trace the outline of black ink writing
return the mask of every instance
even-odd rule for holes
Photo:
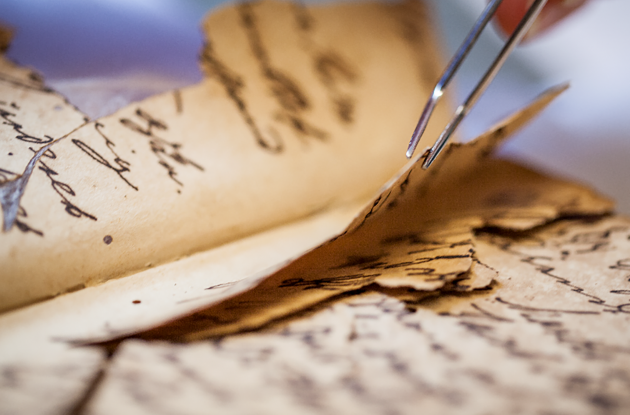
[[[23,126],[12,119],[12,118],[16,116],[16,113],[0,107],[0,119],[2,120],[2,124],[7,125],[13,129],[17,134],[15,137],[18,140],[29,143],[42,145],[47,144],[53,141],[52,137],[46,135],[42,138],[31,135],[23,131]],[[20,109],[15,103],[11,103],[11,108],[16,109]]]
[[[306,290],[318,289],[335,291],[340,290],[347,290],[348,287],[354,287],[359,288],[370,284],[370,283],[381,274],[373,274],[369,275],[361,274],[356,274],[350,275],[312,279],[296,278],[284,280],[279,287],[284,288],[290,287],[299,288]]]
[[[114,149],[115,145],[103,132],[104,125],[97,122],[94,125],[97,132],[104,140],[107,147],[114,157],[113,164],[111,163],[104,157],[84,142],[78,139],[72,139],[72,142],[80,149],[91,158],[98,163],[115,172],[128,186],[137,191],[139,189],[129,181],[122,173],[130,172],[130,163],[119,156]]]
[[[305,51],[311,55],[316,73],[321,83],[327,90],[333,109],[340,121],[347,124],[354,121],[356,101],[349,93],[343,91],[342,86],[355,84],[359,77],[358,72],[341,54],[328,48],[319,47],[311,36],[315,26],[315,20],[306,6],[300,3],[295,3],[292,9],[297,26]]]
[[[174,162],[184,166],[189,165],[201,171],[205,170],[200,165],[185,157],[180,152],[182,145],[178,143],[173,143],[157,136],[155,131],[165,131],[169,127],[163,122],[153,117],[145,111],[139,108],[134,112],[142,125],[135,121],[127,118],[120,119],[121,124],[133,131],[149,138],[149,142],[152,153],[158,158],[158,163],[167,171],[170,178],[179,185],[184,185],[177,179],[177,171],[175,167],[171,162]]]
[[[74,197],[76,194],[70,185],[57,179],[58,173],[50,167],[42,160],[40,158],[38,169],[42,171],[47,176],[51,183],[51,186],[56,193],[61,197],[61,202],[65,207],[65,211],[71,216],[78,218],[85,217],[91,220],[98,220],[95,216],[84,211],[70,201],[69,197]],[[43,154],[43,157],[54,159],[57,157],[49,148],[46,153]]]
[[[320,140],[325,140],[329,134],[304,120],[304,112],[311,108],[310,100],[294,80],[282,70],[272,65],[269,55],[262,42],[262,38],[259,31],[254,11],[251,3],[243,3],[238,8],[241,20],[246,33],[249,45],[258,64],[262,75],[269,87],[271,93],[281,108],[276,118],[290,127],[299,138],[311,137]]]
[[[209,40],[204,46],[201,58],[210,75],[216,77],[224,88],[228,96],[235,104],[241,116],[250,130],[257,144],[263,149],[271,153],[279,153],[283,151],[284,146],[279,136],[274,130],[270,130],[269,138],[265,137],[258,126],[248,108],[242,93],[245,83],[242,77],[237,74],[223,63],[218,58]]]

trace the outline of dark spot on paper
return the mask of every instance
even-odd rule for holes
[[[141,300],[133,300],[132,303],[135,304],[140,304],[141,302]]]
[[[104,243],[107,245],[111,244],[113,240],[112,236],[110,235],[106,235],[103,239]]]

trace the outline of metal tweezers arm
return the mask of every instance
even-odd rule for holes
[[[548,0],[535,0],[526,13],[492,64],[463,104],[458,107],[454,116],[429,151],[422,166],[425,170],[430,166],[441,151],[453,133],[495,77],[507,58],[514,48],[522,39]],[[411,158],[421,137],[425,130],[435,107],[448,85],[478,39],[481,33],[493,16],[503,0],[492,0],[488,4],[468,35],[450,62],[447,68],[436,85],[423,111],[413,134],[406,153],[407,157]]]

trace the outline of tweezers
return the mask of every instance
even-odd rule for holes
[[[492,64],[463,104],[458,107],[453,117],[434,144],[429,150],[421,168],[426,169],[432,164],[456,129],[492,81],[513,49],[522,39],[548,0],[535,0],[530,7]],[[413,134],[406,153],[407,158],[411,158],[426,128],[435,107],[448,85],[478,39],[481,33],[493,16],[503,0],[492,0],[488,4],[459,49],[449,63],[445,71],[437,83],[421,115]]]

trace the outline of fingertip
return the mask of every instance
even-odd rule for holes
[[[553,27],[559,22],[585,4],[588,0],[550,0],[538,17],[533,23],[526,36],[526,40],[535,37]],[[498,29],[504,36],[509,36],[518,25],[527,10],[532,5],[532,0],[504,0],[497,10],[495,22]]]
[[[531,2],[530,0],[504,0],[498,8],[495,14],[495,25],[504,36],[509,36],[514,30],[525,14]]]
[[[540,15],[528,33],[528,38],[534,37],[546,31],[551,28],[585,4],[587,0],[550,0],[547,6],[542,10]]]

